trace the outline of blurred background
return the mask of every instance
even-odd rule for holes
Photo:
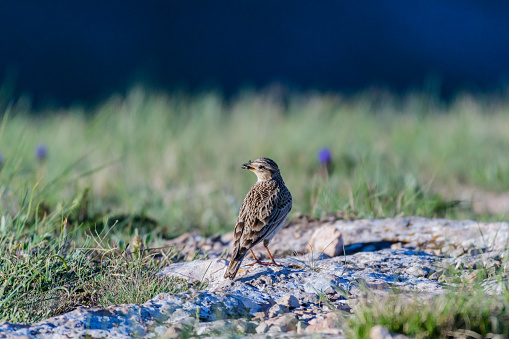
[[[226,95],[236,94],[240,88],[261,88],[276,82],[298,90],[338,91],[351,94],[373,86],[386,88],[401,93],[410,90],[431,90],[434,95],[451,97],[461,90],[492,92],[506,89],[509,73],[509,4],[502,1],[485,2],[476,0],[355,2],[347,1],[270,1],[248,2],[222,1],[206,4],[200,1],[124,1],[78,2],[56,1],[38,2],[22,1],[0,3],[0,74],[14,91],[14,97],[27,93],[36,105],[52,103],[65,105],[76,102],[91,104],[108,97],[113,92],[125,91],[137,83],[167,90],[181,89],[189,91],[219,89]]]
[[[114,240],[126,240],[137,232],[146,238],[166,239],[190,230],[209,235],[232,230],[242,199],[256,177],[239,169],[242,163],[265,155],[276,160],[294,197],[293,220],[305,214],[314,217],[377,218],[410,215],[502,221],[509,210],[508,102],[509,52],[509,3],[500,1],[395,1],[373,2],[331,1],[218,1],[207,3],[195,1],[114,1],[87,2],[37,1],[0,2],[0,183],[0,213],[13,223],[23,220],[19,234],[55,232],[63,221],[84,233],[91,228],[100,232],[119,220],[109,235]]]

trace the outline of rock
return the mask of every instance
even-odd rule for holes
[[[184,326],[182,324],[178,324],[178,323],[172,326],[162,335],[161,339],[168,339],[175,338],[179,337],[184,330]]]
[[[224,280],[224,274],[229,262],[224,259],[212,259],[208,260],[194,260],[191,265],[188,262],[171,264],[159,272],[156,276],[165,276],[185,279],[192,283],[198,281],[202,282],[209,281],[215,281],[215,282]]]
[[[254,325],[254,323],[248,322],[244,320],[237,320],[235,323],[235,332],[237,333],[241,333],[245,334],[248,333],[254,333],[257,326]]]
[[[255,320],[263,321],[267,316],[268,315],[264,312],[255,312],[252,319]]]
[[[413,267],[409,267],[406,271],[406,273],[417,277],[422,276],[427,276],[430,270],[429,268],[425,267],[415,266],[411,266]]]
[[[277,333],[284,332],[284,329],[277,325],[274,325],[269,327],[268,333]]]
[[[403,243],[399,242],[397,243],[395,243],[391,245],[391,249],[399,249],[403,248]]]
[[[289,311],[289,308],[285,306],[283,306],[279,304],[276,304],[270,308],[268,312],[268,317],[271,318],[275,317],[281,314],[285,313]]]
[[[300,334],[304,333],[307,327],[303,322],[299,321],[297,324],[297,328],[296,330],[298,334]]]
[[[290,309],[298,308],[300,305],[299,301],[295,296],[291,295],[286,295],[277,300],[277,304],[282,305],[280,306],[286,307]]]
[[[231,233],[227,233],[221,236],[221,242],[229,244],[228,243],[234,240],[234,236],[233,232],[229,232]]]
[[[338,333],[340,332],[340,328],[338,319],[335,316],[329,315],[326,318],[320,321],[314,323],[310,325],[306,328],[306,332],[312,332],[333,333]]]
[[[370,335],[369,333],[370,339],[392,339],[392,336],[389,331],[386,327],[379,325],[375,325],[377,326],[373,326],[370,330]]]
[[[258,325],[258,323],[256,322],[250,321],[246,323],[245,328],[246,326],[246,332],[244,333],[256,333],[256,328]]]
[[[309,252],[328,254],[328,256],[333,257],[340,255],[343,251],[343,239],[341,235],[340,229],[335,225],[325,225],[315,230],[309,241],[310,247]]]
[[[261,322],[255,329],[256,333],[261,334],[265,333],[269,330],[269,326],[265,322]]]
[[[194,314],[192,314],[192,311],[185,310],[181,308],[180,308],[171,314],[168,320],[171,322],[184,322],[189,319],[193,319]]]
[[[265,322],[271,327],[276,326],[279,330],[280,331],[285,332],[292,331],[296,331],[298,322],[299,322],[295,316],[290,314],[286,314],[276,318],[270,319]]]
[[[317,304],[319,301],[319,299],[316,293],[309,293],[305,292],[307,293],[302,293],[298,294],[298,298],[302,300],[302,303],[307,304]]]
[[[439,272],[433,272],[428,278],[431,280],[437,281],[439,278]]]
[[[381,220],[360,220],[354,221],[332,220],[333,224],[301,219],[280,231],[288,235],[288,241],[277,241],[278,234],[273,243],[279,247],[278,253],[283,256],[290,243],[298,246],[310,239],[315,231],[324,226],[335,226],[342,234],[345,241],[355,242],[346,246],[347,256],[327,258],[306,254],[277,259],[284,267],[249,265],[248,259],[234,281],[222,279],[228,261],[218,258],[177,263],[164,268],[158,275],[178,277],[192,282],[203,281],[208,283],[190,285],[190,290],[174,295],[162,293],[141,305],[119,305],[106,308],[82,308],[33,324],[0,323],[0,338],[25,336],[32,337],[114,337],[118,338],[171,336],[186,335],[215,335],[257,332],[262,335],[270,331],[318,333],[319,336],[329,337],[342,335],[331,310],[335,308],[350,311],[362,298],[370,296],[369,291],[380,297],[386,296],[396,289],[409,296],[419,295],[426,298],[443,293],[449,288],[440,282],[459,283],[464,281],[482,279],[481,285],[488,294],[503,294],[503,287],[491,272],[509,270],[505,251],[508,229],[506,223],[493,224],[418,218],[396,218]],[[186,244],[208,245],[214,251],[226,248],[223,242],[227,237],[204,238],[194,234],[188,234],[180,240]],[[483,278],[485,274],[477,274],[477,269],[485,270],[491,278]],[[459,270],[459,274],[448,277],[450,269]],[[433,255],[441,248],[448,249],[441,255]],[[401,248],[391,248],[395,242],[404,244]],[[307,250],[303,244],[296,252],[303,253]],[[463,254],[458,257],[453,257],[459,248]],[[292,236],[297,231],[300,237]],[[484,238],[479,235],[480,227]]]
[[[457,256],[463,253],[486,249],[500,251],[504,249],[509,238],[509,223],[482,223],[474,221],[454,221],[442,219],[428,219],[416,217],[392,218],[376,220],[343,220],[339,216],[329,219],[319,220],[308,218],[301,218],[285,225],[276,236],[275,240],[271,244],[271,251],[276,258],[292,255],[308,254],[310,242],[313,247],[313,252],[318,254],[323,252],[332,257],[341,253],[343,247],[335,243],[328,244],[341,233],[347,254],[353,254],[362,251],[374,251],[386,248],[398,249],[405,248],[411,248],[437,254]],[[224,235],[205,238],[196,233],[187,233],[176,239],[169,241],[168,245],[174,246],[190,259],[196,251],[204,256],[203,248],[211,248],[206,254],[211,258],[218,258],[227,250],[231,252],[232,248],[233,232]],[[261,244],[252,249],[261,257],[266,258],[266,252]],[[332,233],[331,241],[318,234]],[[331,253],[334,244],[337,251]],[[315,244],[315,240],[324,244]],[[482,234],[488,235],[483,238]],[[327,249],[323,251],[322,247]]]
[[[199,336],[211,335],[213,333],[213,329],[205,324],[201,324],[196,330],[196,334]]]

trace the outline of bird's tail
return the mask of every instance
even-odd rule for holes
[[[224,276],[225,279],[234,279],[239,269],[244,258],[244,256],[239,256],[237,255],[232,258]]]

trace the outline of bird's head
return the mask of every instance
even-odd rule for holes
[[[258,181],[263,181],[272,179],[276,176],[280,175],[279,169],[276,163],[272,159],[262,157],[244,164],[242,166],[243,169],[247,169],[253,172],[257,175]]]

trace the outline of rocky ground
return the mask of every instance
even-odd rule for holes
[[[301,218],[284,228],[275,238],[271,248],[284,267],[246,266],[252,261],[248,258],[234,281],[224,280],[223,275],[228,262],[225,258],[226,249],[230,248],[231,234],[207,238],[194,234],[186,234],[173,241],[185,254],[192,255],[198,250],[209,259],[172,264],[158,274],[181,277],[194,284],[190,291],[175,295],[161,294],[141,305],[122,305],[101,309],[79,309],[32,325],[0,323],[0,337],[103,337],[127,338],[132,337],[190,337],[211,336],[287,337],[314,338],[318,336],[335,338],[343,336],[342,321],[362,298],[387,295],[396,289],[412,297],[427,298],[444,292],[453,281],[449,281],[445,272],[453,266],[465,280],[474,275],[477,269],[489,270],[501,267],[508,272],[506,254],[509,232],[509,224],[415,218],[347,221],[336,216],[323,220]],[[391,338],[384,327],[374,327],[371,332],[372,338]],[[500,286],[488,279],[482,283],[490,293],[498,293]],[[263,258],[263,247],[256,251]]]

